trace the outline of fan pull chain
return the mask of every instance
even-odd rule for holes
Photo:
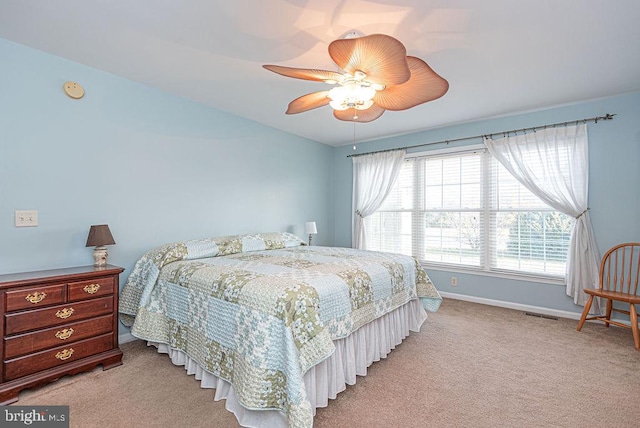
[[[355,129],[356,123],[357,122],[353,121],[353,151],[357,150],[356,149],[355,140]]]

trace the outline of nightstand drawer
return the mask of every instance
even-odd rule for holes
[[[34,288],[23,288],[15,290],[10,290],[6,292],[6,311],[9,312],[24,309],[36,308],[58,304],[64,302],[64,298],[65,284],[54,284],[56,285],[45,286]]]
[[[46,369],[64,364],[109,350],[113,348],[113,337],[110,333],[101,336],[61,346],[37,353],[4,362],[4,377],[3,381],[8,381],[29,375]]]
[[[112,278],[103,278],[79,282],[69,283],[69,300],[72,301],[82,300],[96,297],[113,294],[114,288],[114,279]]]
[[[102,334],[111,332],[113,328],[113,318],[110,314],[97,318],[73,323],[34,332],[17,335],[5,339],[4,350],[4,360],[27,354],[39,351],[52,347],[75,342]]]
[[[22,332],[65,324],[78,320],[105,314],[113,313],[113,297],[105,297],[86,301],[69,303],[52,307],[5,315],[5,335],[9,335]]]

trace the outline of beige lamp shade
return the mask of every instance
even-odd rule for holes
[[[317,234],[317,229],[316,222],[306,222],[305,225],[305,234]]]

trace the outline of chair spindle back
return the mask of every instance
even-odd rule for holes
[[[633,242],[618,245],[610,249],[604,256],[600,269],[600,289],[602,290],[626,293],[637,295],[639,290],[640,274],[640,243]]]

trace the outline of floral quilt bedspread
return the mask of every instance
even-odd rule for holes
[[[308,247],[297,236],[286,233],[263,233],[252,235],[239,235],[173,243],[151,250],[137,262],[120,295],[121,321],[131,327],[131,333],[140,339],[167,344],[187,354],[206,370],[234,385],[238,400],[248,409],[276,409],[286,413],[291,427],[310,427],[313,422],[312,410],[304,389],[303,376],[309,368],[331,355],[334,349],[332,340],[345,337],[363,325],[418,297],[427,311],[436,311],[442,299],[425,272],[414,258],[402,255],[329,247]]]

